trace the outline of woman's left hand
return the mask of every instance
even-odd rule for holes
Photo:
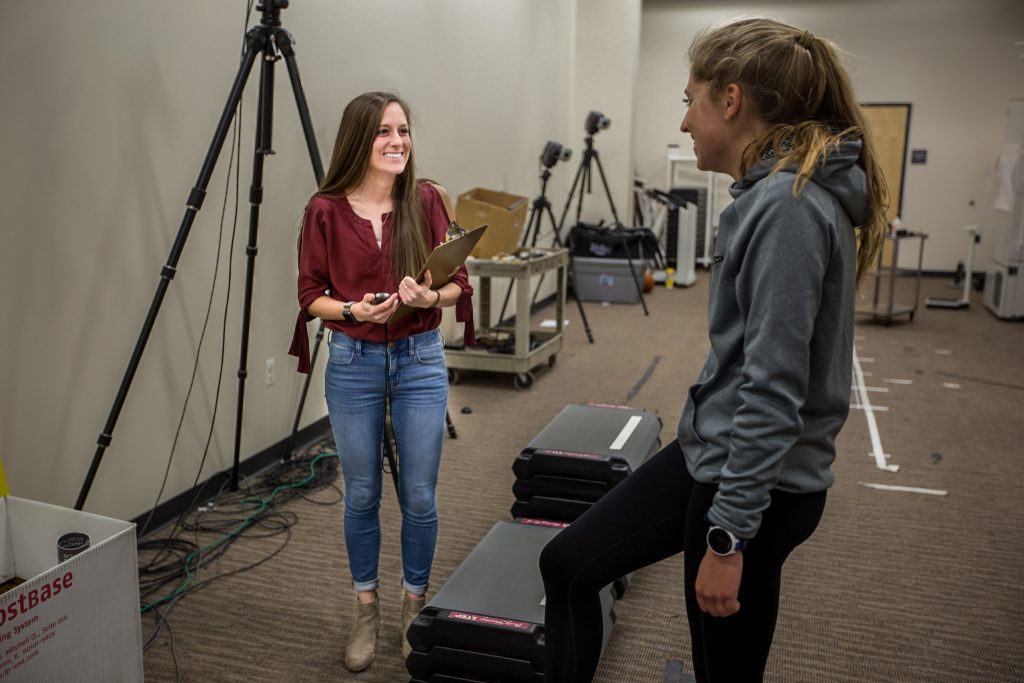
[[[718,556],[708,548],[700,565],[695,585],[696,599],[701,610],[715,617],[729,616],[739,611],[738,593],[742,577],[743,563],[743,555],[742,551],[726,556]]]
[[[410,276],[405,276],[399,284],[398,293],[400,300],[408,306],[419,308],[432,308],[438,301],[438,294],[430,288],[432,280],[429,270],[424,272],[422,283],[418,283]]]

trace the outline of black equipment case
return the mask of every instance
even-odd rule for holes
[[[542,683],[544,663],[544,588],[538,564],[541,549],[566,525],[543,521],[497,522],[413,621],[407,635],[412,651],[406,663],[413,683],[448,683],[490,681],[504,683]],[[613,597],[609,586],[600,593],[605,615],[604,645],[614,623]]]
[[[660,248],[657,238],[649,227],[627,227],[599,224],[595,225],[579,223],[570,229],[568,239],[570,248],[574,257],[589,257],[623,259],[629,258],[644,263],[653,259],[660,260]]]
[[[633,472],[660,448],[661,421],[657,416],[643,409],[603,404],[567,405],[526,447],[516,459],[512,467],[516,477],[512,490],[516,498],[511,511],[513,517],[573,521],[592,504]]]

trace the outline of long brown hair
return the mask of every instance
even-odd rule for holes
[[[348,103],[343,112],[329,166],[316,195],[338,197],[358,188],[365,178],[373,145],[385,108],[392,103],[397,103],[410,121],[410,139],[412,135],[409,106],[396,95],[386,92],[368,92],[356,97]],[[428,256],[427,224],[419,194],[415,173],[414,146],[409,149],[408,161],[403,172],[396,178],[392,193],[393,205],[392,236],[390,241],[392,274],[397,284],[405,275],[416,275]]]
[[[769,19],[750,19],[736,22],[717,29],[709,29],[697,36],[688,51],[692,78],[707,83],[709,92],[716,97],[730,83],[738,83],[761,119],[768,124],[767,130],[744,150],[740,170],[744,174],[769,148],[775,151],[777,159],[771,172],[797,165],[793,194],[798,195],[818,166],[845,139],[858,138],[863,141],[859,162],[867,177],[868,214],[863,226],[858,226],[857,284],[874,264],[886,225],[887,187],[878,163],[874,143],[849,78],[832,43],[800,29]]]

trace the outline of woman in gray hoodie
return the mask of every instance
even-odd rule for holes
[[[612,580],[682,551],[685,565],[684,587],[695,675],[701,683],[761,681],[771,646],[778,609],[782,565],[790,553],[813,533],[823,513],[838,433],[849,411],[856,287],[876,257],[885,223],[886,191],[872,143],[850,81],[831,43],[799,29],[764,18],[737,22],[699,35],[689,50],[691,69],[684,100],[688,108],[680,129],[692,136],[699,169],[730,174],[733,203],[721,214],[712,267],[708,316],[710,351],[703,369],[689,393],[675,440],[604,497],[548,545],[539,559],[546,587],[546,682],[563,683],[591,681],[600,655],[602,619],[598,591]]]

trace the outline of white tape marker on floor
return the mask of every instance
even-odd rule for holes
[[[855,386],[859,387],[858,392],[859,403],[866,417],[872,445],[872,454],[875,459],[877,469],[894,472],[899,470],[899,465],[891,465],[886,462],[888,456],[883,451],[877,426],[867,391],[863,389],[864,384],[860,358],[855,351],[853,357],[854,372],[856,380]]]
[[[866,487],[881,490],[904,492],[915,493],[938,496],[945,496],[949,493],[945,490],[939,490],[905,486],[870,483],[864,482],[859,482]]]
[[[905,385],[909,385],[913,384],[913,380],[909,379],[904,379],[887,378],[883,379],[884,383]]]
[[[957,383],[947,383],[945,382],[941,384],[944,388],[951,389],[960,389],[961,385]]]
[[[852,385],[851,389],[858,391],[862,389],[869,392],[887,393],[891,390],[887,387],[877,387],[856,385]]]
[[[934,352],[939,355],[952,355],[952,350],[948,349],[936,349]]]
[[[858,404],[851,404],[850,407],[852,409],[862,410],[867,409],[876,412],[886,412],[890,409],[884,406],[876,406],[870,405],[866,408]]]

